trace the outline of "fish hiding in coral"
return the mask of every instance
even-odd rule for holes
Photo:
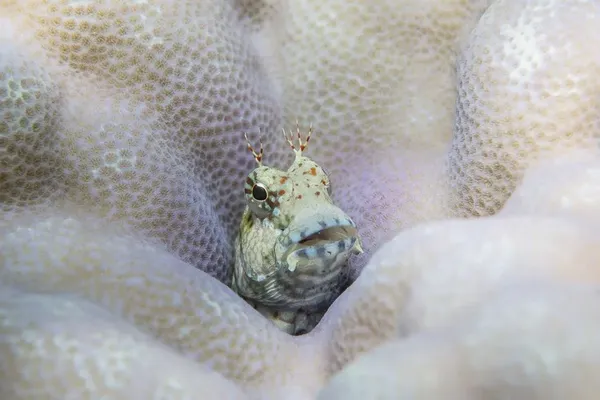
[[[322,167],[303,154],[312,135],[312,124],[304,142],[296,121],[297,145],[292,132],[288,135],[283,129],[284,138],[295,153],[295,158],[291,166],[285,171],[263,165],[263,145],[261,139],[259,152],[255,152],[246,135],[248,146],[259,166],[246,177],[245,186],[246,208],[244,212],[235,246],[235,263],[232,286],[234,290],[283,330],[292,334],[299,334],[312,329],[324,311],[339,295],[347,283],[347,274],[344,267],[351,254],[362,254],[361,242],[355,222],[331,200],[331,183],[329,177]]]

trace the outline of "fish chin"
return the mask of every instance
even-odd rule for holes
[[[330,270],[334,270],[341,264],[345,263],[352,254],[351,250],[337,251],[330,253],[323,257],[307,257],[306,254],[316,254],[320,247],[314,246],[316,247],[303,247],[292,252],[286,257],[288,271],[292,273],[310,275],[314,276],[327,274]]]
[[[305,310],[321,309],[328,306],[337,296],[345,284],[343,271],[351,254],[362,252],[360,245],[360,240],[354,227],[341,226],[341,227],[329,228],[318,231],[313,234],[307,235],[301,240],[289,243],[280,250],[278,261],[276,282],[285,301],[283,305],[289,309],[297,309],[301,308]]]

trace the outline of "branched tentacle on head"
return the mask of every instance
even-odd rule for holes
[[[355,224],[331,199],[331,184],[328,176],[321,166],[303,154],[306,150],[312,134],[311,123],[306,139],[302,139],[298,122],[296,122],[297,146],[293,140],[293,134],[287,135],[283,129],[284,137],[296,156],[288,170],[284,171],[263,165],[263,147],[261,139],[259,152],[255,152],[246,135],[247,146],[259,165],[247,176],[245,184],[246,207],[237,237],[233,287],[240,295],[256,305],[272,319],[285,315],[288,322],[290,313],[298,315],[306,311],[317,315],[335,300],[346,283],[347,272],[344,267],[351,254],[362,252],[359,236]],[[315,324],[314,320],[308,328],[284,324],[283,330],[294,333],[301,329],[308,330]]]
[[[262,162],[264,151],[263,146],[262,135],[259,139],[259,141],[260,149],[258,153],[256,153],[251,144],[246,133],[244,133],[245,138],[247,143],[247,147],[249,151],[253,154],[255,161],[259,164],[257,165],[262,166]]]
[[[296,120],[296,128],[298,143],[298,148],[297,150],[293,142],[293,132],[290,131],[289,137],[284,128],[281,128],[285,139],[297,156],[301,156],[303,151],[306,149],[310,140],[312,133],[312,123],[310,124],[308,134],[305,142],[303,144],[300,131],[298,120]]]

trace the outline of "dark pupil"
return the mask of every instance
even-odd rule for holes
[[[263,201],[267,199],[267,192],[265,188],[261,186],[257,185],[254,185],[252,192],[253,198],[259,201]]]

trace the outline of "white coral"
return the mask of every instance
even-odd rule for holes
[[[118,398],[315,398],[339,398],[413,395],[418,398],[495,396],[499,398],[587,398],[597,391],[594,375],[599,358],[591,332],[596,329],[600,208],[597,79],[600,5],[596,1],[520,0],[256,1],[250,0],[120,1],[6,0],[0,6],[0,200],[0,398],[5,399],[108,397]],[[334,303],[320,325],[309,335],[293,338],[278,331],[228,289],[231,243],[242,208],[241,184],[253,161],[244,146],[243,133],[266,135],[266,162],[281,167],[292,157],[277,132],[297,118],[316,127],[311,155],[331,171],[335,199],[359,225],[367,253],[351,265],[357,281]]]

